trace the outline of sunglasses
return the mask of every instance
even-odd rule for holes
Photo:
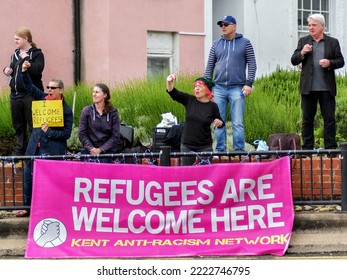
[[[221,23],[218,25],[222,28],[223,27],[229,27],[227,26],[232,25],[234,24],[225,23]]]
[[[61,87],[52,86],[48,86],[45,88],[54,90],[59,88]]]

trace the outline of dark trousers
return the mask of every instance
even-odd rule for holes
[[[321,113],[323,118],[324,124],[324,149],[337,149],[336,136],[336,131],[335,112],[336,104],[335,97],[331,95],[329,91],[313,91],[306,95],[301,95],[301,104],[303,119],[302,125],[302,129],[303,149],[314,149],[314,120],[316,115],[317,109],[317,105],[319,102]]]
[[[24,97],[13,99],[11,97],[10,106],[11,110],[12,124],[15,130],[15,136],[16,140],[15,153],[16,156],[24,155],[25,153],[28,142],[28,130],[30,135],[33,128],[32,119],[32,113],[31,109],[33,97],[29,96],[28,97]]]
[[[25,163],[23,178],[24,184],[23,183],[24,202],[24,206],[31,206],[32,193],[33,183],[33,176],[34,160],[26,160]],[[40,150],[41,149],[37,148],[34,155],[36,156],[40,154]]]
[[[32,179],[33,172],[33,168],[32,170],[33,165],[33,161],[31,160],[27,160],[26,163],[24,170],[24,187],[23,191],[24,193],[24,206],[31,206],[32,190],[33,177]]]
[[[196,157],[194,153],[201,152],[212,152],[213,150],[212,145],[207,146],[202,148],[198,148],[192,149],[188,147],[181,143],[181,152],[192,153],[192,156],[182,157],[181,160],[181,165],[184,166],[189,166],[193,165],[196,161]],[[212,157],[207,156],[206,158],[198,158],[198,164],[205,164],[212,163]]]

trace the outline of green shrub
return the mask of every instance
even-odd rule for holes
[[[251,143],[257,139],[267,140],[271,133],[301,133],[301,116],[299,86],[299,72],[279,69],[270,75],[258,78],[254,84],[254,91],[246,100],[245,125],[245,134],[246,142]],[[184,122],[185,110],[182,105],[172,100],[166,92],[166,76],[158,76],[152,79],[138,79],[111,87],[111,101],[118,110],[122,122],[134,127],[135,131],[134,141],[140,141],[146,145],[150,145],[152,130],[161,120],[161,114],[169,112],[176,116],[179,122]],[[74,110],[74,127],[71,139],[69,139],[69,147],[73,150],[80,150],[80,145],[78,138],[78,126],[80,115],[83,107],[92,103],[92,95],[93,85],[84,83],[66,89],[64,95],[66,101]],[[336,98],[337,143],[345,142],[347,138],[347,121],[344,111],[347,106],[347,76],[337,76],[338,94]],[[14,132],[11,122],[8,90],[4,89],[0,94],[0,136],[13,136]],[[178,89],[193,94],[193,81],[202,74],[180,74],[175,84]],[[322,147],[323,143],[323,120],[318,109],[315,125],[316,147]],[[228,128],[228,148],[231,149],[230,134],[232,129]],[[228,111],[228,121],[230,121],[230,112]]]
[[[0,121],[1,119],[0,126],[0,135],[8,137],[9,136],[14,136],[15,132],[13,128],[11,120],[10,105],[9,91],[3,90],[5,91],[0,92]]]
[[[245,126],[245,135],[246,141],[251,143],[257,139],[261,139],[268,140],[269,135],[273,133],[298,133],[300,130],[300,120],[301,116],[300,107],[300,96],[298,92],[298,73],[294,71],[277,70],[277,71],[268,76],[257,79],[254,84],[254,89],[252,94],[246,99]]]

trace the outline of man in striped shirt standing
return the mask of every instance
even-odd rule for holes
[[[254,81],[256,73],[256,61],[253,47],[249,40],[242,35],[236,32],[237,24],[235,18],[231,16],[224,16],[221,20],[217,22],[221,29],[222,34],[221,38],[213,42],[209,55],[208,61],[205,72],[205,76],[210,79],[214,78],[215,85],[213,89],[214,99],[218,106],[222,120],[226,123],[227,104],[230,103],[233,138],[233,149],[236,151],[243,151],[245,143],[244,132],[244,122],[245,98],[252,93],[252,85]],[[215,128],[216,144],[216,152],[222,152],[226,151],[227,132],[225,125],[221,128]]]

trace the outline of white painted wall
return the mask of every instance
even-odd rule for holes
[[[213,31],[212,35],[214,41],[220,37],[220,29],[216,23],[225,15],[231,15],[235,17],[237,21],[237,32],[242,34],[251,41],[255,51],[258,66],[257,77],[270,74],[278,67],[285,69],[294,69],[290,61],[291,56],[295,49],[298,41],[297,22],[297,0],[245,0],[241,1],[237,0],[213,0],[213,12],[212,25]],[[331,35],[339,40],[341,48],[347,63],[347,21],[345,17],[347,6],[346,0],[331,0]],[[338,71],[346,73],[345,67]]]

